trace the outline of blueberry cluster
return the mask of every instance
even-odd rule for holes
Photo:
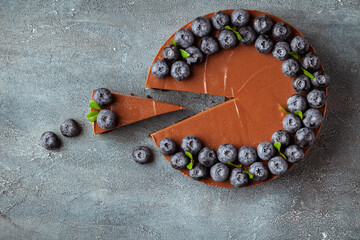
[[[113,111],[104,109],[102,110],[101,110],[97,116],[96,121],[100,128],[105,129],[109,129],[114,127],[117,123],[117,117],[115,113]],[[93,100],[101,107],[105,107],[111,104],[112,103],[114,98],[112,94],[109,89],[103,88],[99,88],[94,92],[93,96]]]

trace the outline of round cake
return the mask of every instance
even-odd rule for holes
[[[224,96],[228,100],[191,117],[152,134],[153,141],[158,147],[163,139],[168,139],[165,146],[174,141],[174,149],[164,155],[174,168],[194,179],[213,186],[230,188],[256,185],[272,180],[292,168],[297,161],[301,160],[314,142],[319,132],[326,108],[326,89],[329,79],[308,39],[295,28],[278,17],[256,10],[233,9],[210,13],[186,24],[166,41],[157,54],[150,69],[145,87],[157,89],[183,91]],[[213,160],[205,162],[212,156]]]

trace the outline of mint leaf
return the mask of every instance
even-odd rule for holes
[[[182,58],[186,58],[190,56],[190,54],[184,50],[183,49],[179,49],[179,50],[181,54]]]
[[[239,41],[243,39],[243,38],[237,30],[236,32],[236,27],[231,28],[230,26],[225,26],[225,29],[228,30],[232,31],[236,36]]]
[[[300,57],[297,53],[293,52],[289,52],[289,56],[290,55],[296,59],[299,60],[300,58]]]
[[[171,43],[177,48],[179,48],[177,44],[176,44],[174,40],[171,40]]]
[[[302,121],[303,119],[303,115],[302,111],[298,110],[299,111],[295,111],[294,114],[299,116],[301,119]]]
[[[288,114],[292,114],[291,113],[287,111],[279,104],[278,104],[281,109],[282,109],[284,113]]]
[[[287,159],[285,155],[281,152],[281,143],[280,142],[276,142],[275,141],[274,146],[278,151],[281,156],[286,160]]]
[[[191,159],[192,161],[193,159],[193,157],[191,153],[189,152],[185,152],[185,155]]]
[[[242,166],[242,164],[236,165],[231,162],[227,162],[227,165],[235,168],[241,168]]]
[[[250,179],[253,179],[253,175],[248,172],[248,170],[244,170],[246,171],[244,172],[248,174]]]
[[[189,170],[193,168],[194,164],[194,160],[192,154],[189,152],[185,152],[185,155],[191,159],[190,163],[186,166]]]
[[[300,67],[302,70],[305,76],[309,77],[310,79],[314,79],[315,78],[311,73],[304,69],[305,68]]]
[[[89,102],[89,106],[94,110],[96,110],[100,111],[101,109],[101,108],[94,100],[90,100]]]
[[[87,116],[88,120],[91,122],[95,122],[99,113],[99,111],[92,111],[88,113]]]

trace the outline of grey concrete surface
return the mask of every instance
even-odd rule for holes
[[[360,19],[360,3],[356,0],[293,1],[264,1],[154,1],[78,0],[70,1],[52,0],[46,1],[0,0],[0,239],[360,239],[360,129],[359,29]],[[329,88],[328,111],[322,130],[316,143],[304,160],[291,171],[274,181],[257,187],[236,190],[215,188],[198,183],[173,170],[159,154],[148,134],[222,101],[222,97],[176,92],[163,92],[144,88],[147,72],[152,60],[162,43],[177,29],[197,16],[218,10],[238,7],[262,10],[278,16],[294,25],[309,38],[321,57],[323,65],[332,77],[332,84]],[[106,87],[118,92],[144,97],[148,94],[157,99],[187,106],[187,110],[149,119],[100,136],[94,136],[86,117],[91,88]],[[133,147],[140,144],[148,146],[155,152],[155,162],[145,166],[136,165],[130,156]],[[78,120],[83,128],[81,136],[71,139],[62,138],[59,129],[60,121],[70,117]],[[44,131],[55,131],[63,142],[62,150],[50,152],[39,146],[39,138]]]

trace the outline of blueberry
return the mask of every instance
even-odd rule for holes
[[[324,106],[326,101],[326,95],[324,91],[316,89],[313,89],[313,90],[309,92],[307,96],[307,100],[309,104],[310,107],[315,108],[320,108]]]
[[[203,54],[200,50],[200,49],[194,46],[192,46],[190,47],[185,49],[186,52],[190,54],[190,56],[186,58],[185,59],[187,63],[187,64],[192,65],[190,64],[195,64],[199,63],[203,61]]]
[[[296,145],[290,145],[285,149],[284,154],[287,158],[287,161],[293,163],[297,162],[303,159],[305,155],[303,149]]]
[[[278,130],[273,134],[271,139],[273,144],[277,142],[280,142],[283,149],[290,144],[291,140],[291,138],[290,134],[286,131],[282,130]]]
[[[163,60],[158,60],[153,63],[151,70],[153,75],[158,78],[163,78],[169,75],[170,71],[170,69],[166,62]]]
[[[194,19],[191,25],[192,31],[195,36],[199,37],[203,37],[207,36],[211,32],[212,28],[210,20],[206,17],[202,17],[202,16]]]
[[[223,30],[226,25],[229,25],[230,20],[228,15],[225,13],[221,11],[215,12],[211,19],[212,25],[213,25],[215,29],[219,30]]]
[[[321,66],[320,59],[316,53],[310,52],[311,53],[307,53],[302,59],[301,57],[301,64],[303,68],[311,72],[313,72],[320,69]]]
[[[174,140],[170,138],[163,138],[159,143],[159,149],[160,153],[166,156],[169,156],[173,154],[177,151],[177,146]]]
[[[133,151],[132,155],[135,162],[140,164],[144,164],[148,163],[152,161],[152,154],[150,150],[147,147],[141,146],[138,147],[133,150]]]
[[[293,113],[297,111],[301,111],[303,112],[308,108],[308,104],[306,99],[304,96],[297,94],[293,94],[287,101],[287,106],[290,112]]]
[[[186,48],[192,46],[194,42],[194,36],[192,32],[190,30],[186,29],[179,29],[175,35],[175,40],[176,44],[177,44],[182,48]]]
[[[276,151],[272,143],[268,142],[263,142],[259,144],[257,148],[257,154],[260,159],[264,160],[268,160],[272,158],[275,155]]]
[[[243,146],[239,149],[238,154],[238,159],[241,164],[246,165],[250,165],[256,161],[257,159],[257,155],[256,151],[253,147],[249,146]]]
[[[244,26],[246,27],[242,27],[238,30],[239,34],[243,37],[239,42],[244,45],[250,45],[254,43],[257,38],[257,34],[254,29],[250,26]]]
[[[177,152],[177,153],[171,156],[170,159],[170,163],[173,168],[177,170],[181,170],[186,168],[190,161],[188,157],[182,152]]]
[[[212,37],[205,37],[201,40],[200,47],[201,51],[208,55],[214,54],[215,53],[219,51],[219,45],[217,41],[217,40]]]
[[[255,47],[259,53],[268,53],[272,52],[274,44],[273,40],[268,36],[266,35],[259,35],[255,42]]]
[[[181,147],[184,152],[188,152],[191,153],[194,157],[199,153],[202,148],[202,144],[198,138],[190,135],[183,138],[181,143]]]
[[[237,38],[233,32],[229,30],[224,30],[222,31],[221,31],[218,37],[218,41],[221,48],[225,49],[234,48],[237,42]]]
[[[97,124],[98,124],[100,128],[105,129],[109,129],[115,127],[117,123],[117,117],[115,113],[109,110],[105,110],[107,109],[100,111],[97,117]]]
[[[314,132],[310,129],[305,127],[306,128],[301,128],[296,132],[295,137],[296,142],[299,147],[305,148],[311,146],[315,141],[315,136]]]
[[[294,133],[301,128],[302,124],[300,117],[294,114],[289,114],[285,116],[282,123],[283,123],[283,127],[286,131],[290,133]]]
[[[314,87],[319,88],[325,88],[329,85],[330,81],[330,76],[326,73],[322,71],[318,71],[313,74],[315,78],[311,79],[311,81]]]
[[[248,174],[246,174],[245,170],[244,170],[241,168],[234,168],[231,173],[230,178],[230,183],[235,187],[241,187],[247,185],[249,181]]]
[[[271,159],[270,159],[268,163],[268,167],[271,173],[275,175],[280,175],[286,172],[288,168],[288,164],[286,160],[282,157],[278,156],[276,156]]]
[[[234,162],[237,158],[237,149],[231,144],[225,143],[227,144],[222,144],[217,150],[217,156],[219,161],[223,163],[232,162]]]
[[[48,150],[54,150],[59,148],[61,144],[60,141],[55,133],[49,131],[44,133],[43,133],[41,137],[40,142],[42,146],[43,147]]]
[[[292,39],[290,44],[292,51],[299,54],[303,54],[307,53],[310,47],[310,45],[308,39],[302,36],[297,36]]]
[[[100,88],[96,90],[93,95],[93,99],[100,107],[104,107],[112,103],[112,102],[114,98],[112,94],[109,89],[104,88]]]
[[[231,15],[231,21],[232,25],[236,26],[237,27],[242,27],[248,24],[248,23],[250,19],[250,14],[244,9],[237,9],[233,11]]]
[[[285,76],[291,77],[295,77],[300,71],[300,66],[298,62],[295,59],[291,58],[286,60],[285,60],[282,65],[282,72],[283,72]]]
[[[170,62],[174,62],[178,60],[180,58],[180,54],[179,50],[173,45],[172,44],[165,46],[162,51],[162,55],[163,59]]]
[[[293,80],[292,85],[294,90],[298,93],[303,93],[301,94],[307,93],[311,90],[312,86],[311,81],[308,77],[302,74],[301,74]]]
[[[279,60],[285,60],[289,58],[289,53],[291,50],[289,44],[286,42],[277,42],[275,45],[273,50],[272,53],[275,58]]]
[[[217,157],[215,151],[207,147],[204,147],[199,153],[198,157],[198,161],[203,165],[207,167],[210,167],[214,165],[217,161]]]
[[[303,116],[303,122],[305,126],[309,128],[314,129],[318,128],[321,124],[323,119],[322,113],[319,110],[311,108],[306,111]]]
[[[253,175],[253,180],[256,181],[263,181],[267,179],[268,177],[268,170],[265,164],[261,162],[256,162],[251,165],[250,166],[248,172]]]
[[[210,171],[210,175],[213,180],[217,182],[222,182],[228,179],[230,174],[230,167],[223,163],[217,163],[211,167]]]
[[[186,79],[190,77],[190,69],[189,65],[182,61],[176,61],[176,62],[172,64],[171,69],[171,76],[175,79],[179,81],[185,80]]]
[[[255,31],[259,34],[264,34],[268,33],[272,29],[273,23],[272,19],[268,16],[268,15],[264,14],[256,17],[254,21],[254,27]]]
[[[199,181],[204,179],[208,177],[209,175],[209,169],[202,165],[198,163],[193,168],[189,170],[189,175],[195,180]]]
[[[273,36],[275,40],[280,41],[284,41],[288,39],[291,36],[292,32],[291,27],[287,24],[283,22],[277,22],[274,26],[272,30],[272,36]]]
[[[81,130],[80,126],[79,126],[75,120],[71,119],[66,119],[65,121],[60,124],[60,130],[62,134],[63,135],[67,137],[73,137],[79,135],[79,134]]]

